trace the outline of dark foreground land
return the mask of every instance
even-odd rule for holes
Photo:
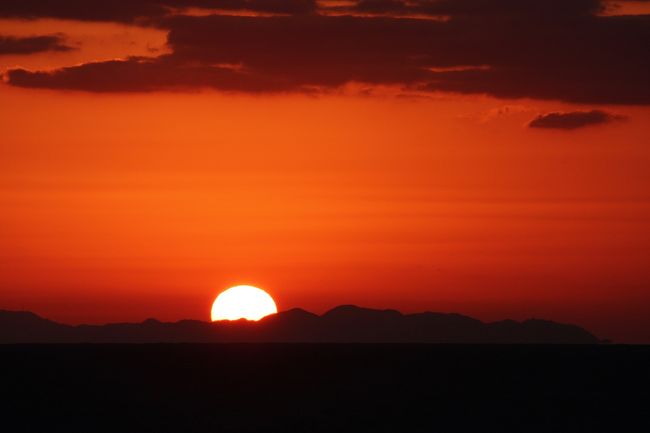
[[[0,345],[0,430],[4,432],[120,432],[246,432],[260,431],[342,432],[595,432],[650,432],[650,346],[347,345],[251,344],[226,345],[173,344],[157,345]]]

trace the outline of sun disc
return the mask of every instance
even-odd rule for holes
[[[212,306],[211,313],[211,317],[212,321],[227,320],[235,320],[244,319],[256,321],[268,315],[277,313],[277,308],[275,303],[271,296],[263,290],[253,286],[243,285],[232,287],[220,293],[215,300]]]

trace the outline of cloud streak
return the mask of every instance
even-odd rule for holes
[[[554,112],[540,115],[534,119],[529,124],[529,128],[550,129],[573,130],[590,126],[610,123],[617,120],[622,120],[621,116],[614,115],[600,110],[593,110],[589,111],[561,112]]]
[[[62,37],[58,35],[51,35],[27,37],[4,36],[0,35],[0,55],[23,55],[51,51],[69,51],[73,49],[65,44]]]

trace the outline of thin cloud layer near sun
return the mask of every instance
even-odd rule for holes
[[[84,8],[77,2],[6,1],[0,7],[0,16],[7,18],[57,18],[125,22],[167,30],[170,54],[85,63],[51,71],[9,69],[4,79],[12,86],[102,92],[147,92],[161,90],[190,90],[206,88],[242,92],[309,92],[337,88],[353,81],[373,85],[392,85],[416,92],[455,92],[463,94],[484,94],[506,98],[533,98],[597,104],[650,104],[650,52],[650,20],[647,15],[605,16],[608,4],[597,0],[535,0],[522,2],[513,0],[366,1],[340,3],[305,1],[139,1]],[[204,14],[189,13],[199,8]]]

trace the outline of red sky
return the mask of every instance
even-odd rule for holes
[[[650,91],[648,84],[648,15],[643,2],[619,2],[623,8],[605,10],[598,1],[530,1],[531,10],[500,0],[488,16],[477,0],[415,2],[408,6],[350,2],[346,9],[310,9],[311,1],[280,1],[283,10],[269,10],[252,1],[225,15],[203,10],[193,18],[157,16],[156,2],[137,1],[121,10],[99,9],[90,17],[71,0],[49,9],[36,0],[0,4],[0,132],[0,308],[29,310],[56,320],[72,323],[194,318],[208,320],[211,302],[219,291],[236,284],[252,284],[270,291],[281,310],[297,306],[316,312],[347,303],[405,311],[455,311],[485,320],[540,318],[580,324],[602,337],[625,342],[650,342],[650,148]],[[491,35],[480,51],[473,48],[482,38],[464,40],[456,34],[475,21],[505,29],[501,39]],[[532,29],[510,45],[512,33],[524,24]],[[547,9],[555,22],[552,34],[540,12]],[[196,1],[160,2],[195,8]],[[567,49],[551,42],[569,36]]]

